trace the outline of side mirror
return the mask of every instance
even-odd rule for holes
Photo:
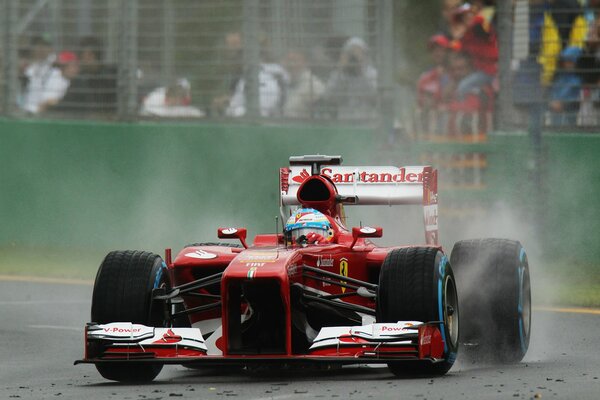
[[[383,231],[381,227],[368,227],[353,227],[352,230],[353,241],[350,248],[353,248],[359,238],[365,238],[374,237],[378,238],[383,236]]]
[[[235,228],[232,227],[228,228],[218,228],[218,238],[225,239],[239,239],[244,248],[248,248],[247,243],[246,245],[247,229],[245,228]]]

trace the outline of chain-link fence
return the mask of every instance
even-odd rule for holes
[[[277,119],[282,120],[331,120],[374,121],[380,116],[382,99],[390,92],[393,57],[391,0],[142,0],[5,0],[0,3],[3,21],[1,44],[2,68],[0,78],[3,114],[9,116],[128,119],[145,117]]]
[[[403,79],[394,66],[396,49],[407,45],[394,42],[394,32],[403,31],[406,20],[396,27],[399,12],[410,12],[404,3],[386,0],[37,0],[1,0],[2,24],[0,32],[0,113],[18,117],[121,119],[182,117],[222,119],[374,122],[387,115],[388,124],[394,114],[408,130],[433,136],[466,135],[471,138],[499,127],[526,127],[537,123],[544,128],[592,130],[600,124],[600,39],[597,0],[516,0],[512,2],[474,1],[495,10],[487,22],[495,31],[497,56],[492,83],[482,91],[483,97],[454,113],[451,108],[425,109],[419,103],[412,122],[397,112],[394,88]],[[467,12],[461,1],[446,1],[454,7],[448,20],[461,20]],[[421,43],[411,43],[412,48],[426,48],[426,36]],[[446,26],[448,39],[453,39],[452,26]],[[405,108],[413,107],[403,98]],[[411,64],[401,57],[398,62]]]

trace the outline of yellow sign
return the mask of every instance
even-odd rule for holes
[[[348,260],[345,258],[341,258],[340,261],[339,270],[340,275],[347,277],[348,277],[348,265],[349,267]],[[342,286],[342,293],[345,293],[346,289],[346,288]],[[341,283],[345,284],[346,283],[345,281],[341,281]]]

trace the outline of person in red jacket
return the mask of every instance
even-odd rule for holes
[[[447,54],[452,44],[444,35],[438,34],[431,37],[428,43],[428,47],[433,65],[431,68],[421,74],[417,82],[417,100],[420,108],[429,108],[437,106],[441,100],[443,86],[448,83],[449,78],[446,69],[446,64]]]
[[[449,52],[457,47],[458,42],[452,42],[445,36],[440,33],[431,37],[428,44],[431,59],[434,65],[429,69],[421,74],[417,82],[417,108],[418,122],[420,125],[419,130],[426,134],[442,133],[443,129],[440,125],[440,108],[442,104],[444,89],[450,82],[450,78],[447,71],[447,56]]]
[[[480,2],[475,6],[466,4],[458,8],[455,13],[455,18],[464,25],[464,34],[460,38],[461,50],[471,57],[473,68],[480,73],[473,75],[473,79],[477,79],[477,84],[484,84],[493,83],[497,74],[498,51],[497,40],[497,35],[491,20],[494,17],[489,13],[483,13],[482,11],[486,2]]]
[[[447,130],[448,135],[458,135],[480,133],[487,133],[491,128],[491,116],[494,106],[494,95],[491,85],[476,77],[482,72],[475,70],[471,56],[464,52],[450,54],[448,70],[452,81],[445,89],[444,95],[445,107],[449,115]]]

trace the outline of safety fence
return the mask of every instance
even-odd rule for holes
[[[2,24],[0,31],[0,113],[15,117],[131,119],[144,118],[195,118],[329,122],[333,121],[370,122],[393,116],[398,110],[394,89],[400,79],[397,64],[411,64],[406,48],[425,49],[426,36],[421,43],[397,43],[407,32],[402,15],[412,12],[406,3],[383,0],[1,0],[0,5]],[[482,26],[496,41],[491,51],[498,60],[488,66],[493,71],[493,119],[496,125],[526,127],[532,117],[548,128],[594,131],[600,120],[600,19],[596,1],[539,1],[518,0],[473,2],[488,5],[477,17],[485,18]],[[461,1],[452,1],[448,26],[437,27],[460,42],[468,42],[457,27],[469,20],[467,8]],[[479,47],[468,48],[475,56]]]
[[[0,2],[2,19],[0,92],[3,115],[24,117],[93,118],[130,120],[140,118],[229,118],[282,120],[371,122],[379,118],[381,98],[384,88],[389,90],[393,59],[388,50],[393,48],[391,0],[77,0],[5,0]]]

